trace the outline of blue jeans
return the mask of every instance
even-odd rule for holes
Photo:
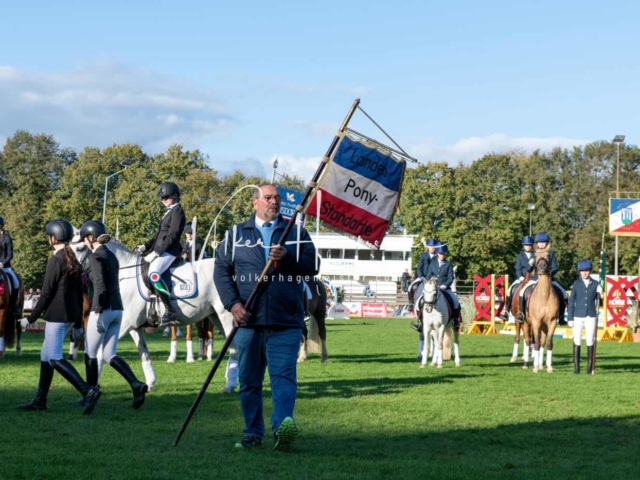
[[[239,328],[234,340],[238,351],[239,367],[240,399],[245,422],[244,435],[263,438],[265,431],[263,416],[263,400],[262,393],[265,371],[268,366],[272,393],[273,410],[271,418],[272,433],[274,434],[286,416],[293,416],[297,390],[297,381],[296,376],[297,356],[301,340],[302,329],[268,330],[245,328]]]

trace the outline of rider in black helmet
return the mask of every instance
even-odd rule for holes
[[[180,202],[180,191],[178,185],[172,182],[166,182],[159,185],[158,196],[167,210],[161,220],[157,233],[145,243],[137,246],[133,253],[141,254],[146,253],[145,260],[150,264],[149,271],[149,279],[164,304],[165,310],[160,326],[165,326],[176,320],[176,314],[170,300],[170,294],[167,287],[161,279],[161,274],[169,268],[182,251],[180,240],[186,221],[185,215]]]
[[[47,410],[46,402],[55,369],[83,395],[85,408],[84,413],[89,414],[93,411],[101,394],[99,387],[90,385],[83,380],[72,364],[63,359],[62,345],[67,334],[72,328],[80,330],[82,325],[82,309],[83,299],[82,290],[81,267],[76,257],[68,245],[73,237],[73,228],[70,223],[62,219],[56,219],[47,223],[45,230],[50,244],[56,253],[48,260],[41,294],[29,317],[21,320],[23,328],[42,317],[46,320],[45,337],[41,352],[40,379],[36,396],[31,402],[17,406],[23,410]]]
[[[15,318],[20,318],[22,315],[22,311],[18,302],[20,284],[17,276],[11,266],[11,261],[13,258],[13,245],[12,240],[8,233],[4,230],[5,222],[4,218],[0,216],[0,269],[3,269],[7,274],[11,280],[12,286],[10,303],[13,307]]]
[[[134,397],[133,407],[137,410],[144,402],[148,386],[138,380],[126,361],[117,355],[116,351],[122,319],[123,309],[119,286],[119,264],[115,255],[110,251],[106,245],[111,239],[103,223],[96,220],[89,220],[82,225],[79,233],[81,239],[92,252],[90,259],[93,285],[94,289],[90,314],[86,332],[86,338],[85,361],[87,382],[95,387],[98,383],[99,370],[97,357],[98,351],[102,348],[104,361],[116,370],[130,384]]]
[[[187,240],[182,243],[182,258],[186,261],[190,262],[199,260],[203,247],[203,243],[193,236],[192,224],[193,223],[189,222],[185,225],[184,232]],[[195,258],[191,259],[192,246],[195,241]],[[205,250],[202,258],[209,258],[205,248]]]

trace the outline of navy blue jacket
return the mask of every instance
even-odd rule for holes
[[[307,231],[302,227],[298,238],[298,227],[293,226],[286,241],[297,243],[281,245],[287,250],[286,256],[267,272],[269,279],[265,286],[261,287],[252,306],[249,310],[252,316],[244,327],[279,328],[304,328],[303,280],[310,281],[310,277],[318,274],[319,262],[316,258],[316,250]],[[235,226],[235,249],[232,230],[228,231],[217,250],[214,272],[214,282],[226,310],[230,311],[232,306],[239,302],[245,304],[266,264],[261,234],[255,224],[255,213],[249,220]],[[288,223],[281,215],[272,236],[272,245],[277,243]],[[299,253],[295,252],[299,245]]]
[[[425,252],[419,257],[419,261],[417,269],[416,268],[417,273],[417,277],[427,277],[428,270],[432,259],[437,257],[432,257],[429,252]]]
[[[555,276],[559,269],[558,263],[554,252],[549,250],[550,271],[552,279]],[[538,278],[537,274],[534,271],[534,274],[532,278],[532,280],[537,280]],[[534,256],[535,258],[535,253]]]
[[[590,277],[588,286],[585,286],[584,281],[580,278],[574,282],[571,288],[571,293],[569,298],[568,311],[568,320],[572,321],[576,317],[582,318],[585,317],[596,317],[596,307],[599,283],[591,278]]]
[[[13,246],[11,238],[7,232],[4,232],[0,238],[0,261],[5,267],[10,268],[11,266],[11,261],[13,257]]]
[[[516,278],[524,277],[526,273],[531,271],[534,267],[529,265],[529,259],[527,256],[526,252],[522,251],[517,255],[516,266]],[[532,251],[532,258],[535,258],[535,252]]]
[[[449,289],[454,281],[453,267],[451,263],[445,260],[444,260],[440,266],[437,258],[433,258],[429,266],[427,274],[425,278],[430,279],[436,276],[437,280],[438,287],[445,285]]]

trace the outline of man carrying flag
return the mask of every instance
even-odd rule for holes
[[[225,308],[233,314],[235,325],[240,327],[234,337],[239,357],[240,398],[245,424],[243,438],[236,443],[236,448],[247,449],[262,446],[265,433],[262,392],[265,370],[269,371],[273,402],[273,412],[271,418],[271,430],[275,438],[274,450],[288,451],[297,437],[297,428],[293,415],[297,391],[296,371],[297,357],[304,325],[303,282],[318,273],[315,248],[307,231],[300,224],[291,229],[286,239],[281,239],[288,222],[279,214],[281,198],[275,185],[265,184],[256,189],[252,202],[255,213],[245,222],[235,225],[225,236],[217,251],[214,281]],[[244,308],[269,259],[274,263],[267,273],[268,280],[256,297],[250,309]]]

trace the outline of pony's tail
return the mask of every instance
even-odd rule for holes
[[[4,330],[5,348],[14,348],[15,332],[17,323],[17,319],[15,319],[13,314],[7,311],[6,314],[6,318]]]
[[[321,353],[321,339],[320,339],[318,323],[312,314],[309,320],[308,335],[307,343],[308,347],[308,352],[313,353]]]

